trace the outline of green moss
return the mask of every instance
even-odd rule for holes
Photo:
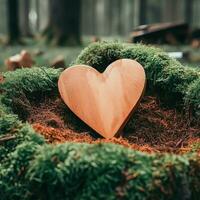
[[[61,72],[61,69],[45,68],[43,67],[39,68],[35,67],[30,69],[26,68],[18,70],[14,72],[7,72],[2,75],[5,77],[5,81],[0,85],[0,91],[1,89],[4,93],[5,98],[3,100],[8,104],[12,104],[12,100],[14,99],[18,99],[20,98],[24,100],[25,98],[28,100],[32,99],[36,101],[37,101],[41,98],[46,94],[50,92],[52,92],[56,93],[57,91],[57,84],[58,78]]]
[[[186,107],[188,107],[194,112],[192,113],[196,113],[197,116],[200,117],[200,78],[198,79],[191,84],[190,85],[187,91],[185,98],[185,103]]]
[[[14,135],[17,130],[17,129],[19,125],[19,121],[18,121],[16,116],[9,114],[10,115],[5,115],[0,117],[0,137],[2,137],[7,134],[12,135]],[[11,141],[7,141],[2,144],[0,144],[0,160],[3,161],[3,159],[7,157],[8,153],[14,150],[17,144],[17,142],[16,141],[10,140]]]
[[[11,130],[12,130],[19,125],[19,123],[18,119],[16,115],[8,114],[7,115],[5,114],[1,116],[0,121],[0,136],[5,134],[11,132]]]
[[[84,49],[73,64],[84,64],[89,65],[93,67],[98,70],[98,71],[103,72],[108,65],[114,61],[121,58],[121,52],[124,46],[120,43],[95,43],[91,45]]]
[[[97,145],[67,143],[55,146],[45,145],[42,147],[30,142],[19,145],[10,157],[10,165],[6,164],[2,165],[1,172],[4,181],[0,182],[0,186],[4,199],[61,199],[98,199],[167,199],[179,199],[183,198],[190,199],[198,199],[199,191],[194,189],[200,184],[197,178],[200,174],[197,169],[200,167],[199,157],[195,155],[182,156],[168,155],[148,155],[130,150],[117,145],[109,144],[95,144]]]
[[[146,154],[131,150],[118,145],[110,144],[99,144],[93,145],[89,144],[67,143],[59,145],[49,145],[45,144],[44,138],[35,133],[29,124],[22,123],[18,118],[22,118],[13,114],[17,109],[21,112],[25,112],[25,108],[47,97],[58,95],[57,82],[61,70],[46,68],[19,69],[18,71],[5,73],[5,82],[0,85],[1,96],[0,103],[0,136],[11,134],[15,136],[15,139],[0,144],[0,195],[2,200],[13,199],[60,199],[145,199],[199,199],[200,191],[200,159],[198,155],[192,153],[181,156],[169,154]],[[158,49],[141,45],[123,45],[119,43],[96,43],[91,45],[83,51],[74,63],[91,65],[102,72],[112,62],[120,58],[130,58],[135,59],[144,66],[147,76],[148,83],[147,92],[158,95],[165,102],[173,102],[172,106],[176,107],[181,103],[187,106],[195,108],[195,113],[199,113],[199,71],[184,67],[178,62],[168,57],[165,53]]]
[[[8,114],[10,115],[5,115],[1,117],[0,118],[0,137],[7,135],[16,137],[14,139],[6,141],[1,144],[0,145],[0,158],[1,162],[7,158],[11,152],[13,152],[17,146],[18,145],[26,141],[30,141],[34,142],[38,144],[42,144],[45,142],[44,141],[43,137],[38,134],[35,133],[35,132],[29,124],[23,124],[17,119],[16,115]]]
[[[3,96],[0,101],[8,107],[8,108],[13,110],[13,112],[18,114],[21,119],[25,120],[29,114],[29,109],[31,109],[32,103],[39,102],[43,100],[45,96],[54,96],[58,95],[58,91],[57,84],[58,78],[61,72],[61,69],[45,68],[43,67],[39,68],[35,67],[30,69],[26,68],[18,70],[14,72],[7,72],[3,74],[5,80],[0,86],[0,90],[3,91]]]
[[[37,143],[33,141],[29,142],[25,141],[24,142],[18,145],[15,150],[9,154],[9,157],[2,162],[0,164],[0,192],[1,198],[2,200],[15,199],[28,199],[26,198],[27,190],[27,182],[26,175],[30,162],[31,159],[33,159],[34,154],[39,147],[38,143]]]

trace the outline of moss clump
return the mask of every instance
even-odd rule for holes
[[[40,144],[44,143],[44,139],[40,135],[35,133],[32,128],[29,124],[22,124],[18,119],[16,115],[10,114],[6,114],[0,117],[0,137],[2,137],[6,135],[10,135],[15,137],[14,139],[6,141],[2,144],[0,144],[0,158],[1,162],[8,157],[11,152],[15,150],[16,146],[26,141],[33,141]]]
[[[198,199],[199,189],[198,191],[200,174],[199,172],[200,160],[195,154],[186,156],[160,155],[148,155],[130,150],[117,145],[109,144],[100,144],[96,145],[67,143],[55,146],[46,145],[40,146],[35,143],[28,142],[18,145],[15,152],[11,153],[8,161],[1,165],[1,177],[0,186],[3,199],[82,199],[109,199],[167,199],[178,199],[182,198],[191,199]]]
[[[9,96],[8,97],[14,96],[23,93],[27,95],[38,92],[43,93],[54,90],[57,90],[57,83],[56,85],[59,76],[61,72],[61,69],[57,69],[41,67],[42,68],[34,67],[30,69],[27,68],[19,69],[14,72],[7,72],[3,74],[5,80],[1,84],[1,90],[5,92],[3,93]]]
[[[13,101],[17,99],[28,101],[32,100],[34,101],[38,101],[51,91],[57,92],[57,84],[58,78],[61,72],[62,71],[58,69],[46,68],[43,67],[39,68],[35,67],[30,69],[26,68],[18,70],[17,69],[14,73],[12,72],[7,72],[3,74],[5,81],[0,85],[0,89],[4,94],[4,98],[1,100],[5,103],[9,105],[12,105]]]
[[[185,98],[185,104],[191,109],[194,114],[195,112],[198,118],[200,115],[200,78],[196,80],[191,84],[189,85]]]
[[[26,119],[29,112],[29,108],[31,107],[32,102],[36,103],[44,99],[45,96],[51,95],[58,95],[58,91],[57,84],[58,78],[61,72],[61,69],[57,69],[47,68],[42,67],[40,68],[35,67],[30,69],[26,68],[17,70],[13,73],[11,72],[7,72],[3,74],[5,81],[0,85],[0,89],[4,94],[1,100],[8,107],[12,109],[16,113],[20,114],[20,119]]]
[[[37,142],[33,140],[34,141],[24,141],[16,146],[15,150],[9,153],[9,156],[0,163],[0,192],[1,198],[2,200],[13,199],[27,199],[25,195],[27,191],[27,187],[26,176],[27,171],[30,166],[30,160],[33,159],[34,154],[39,147],[40,146]]]
[[[113,144],[83,144],[67,143],[59,145],[47,145],[42,137],[33,130],[30,125],[21,122],[14,113],[25,113],[26,108],[39,101],[42,101],[44,97],[58,96],[57,81],[61,70],[46,68],[34,68],[30,69],[23,69],[12,72],[4,73],[5,80],[0,86],[1,95],[0,100],[0,137],[7,134],[16,135],[15,139],[0,144],[0,195],[2,200],[13,199],[84,199],[168,199],[199,199],[200,191],[200,159],[198,155],[194,153],[187,154],[180,156],[169,154],[153,154],[151,155],[138,152]],[[199,71],[184,67],[178,62],[170,58],[164,53],[158,49],[141,45],[122,45],[118,43],[97,43],[90,46],[84,50],[74,63],[88,64],[94,67],[100,71],[104,71],[108,64],[119,58],[130,58],[138,60],[144,67],[147,75],[148,83],[147,93],[155,93],[161,97],[164,94],[163,100],[172,100],[174,108],[179,101],[186,106],[193,106],[198,113],[199,111]]]

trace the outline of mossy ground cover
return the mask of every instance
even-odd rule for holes
[[[0,143],[1,160],[0,165],[0,194],[2,199],[198,199],[200,194],[200,175],[199,171],[200,163],[198,144],[182,155],[153,153],[149,154],[126,148],[120,145],[104,143],[92,144],[73,142],[66,142],[61,144],[51,145],[25,121],[31,117],[32,111],[41,105],[47,105],[50,99],[56,100],[59,96],[57,88],[57,80],[62,70],[47,68],[33,68],[4,73],[4,78],[0,85],[1,96],[0,129],[1,136],[8,135],[14,135],[15,139]],[[97,43],[91,45],[82,52],[74,62],[76,64],[89,64],[101,72],[113,61],[120,58],[134,58],[144,66],[147,77],[147,85],[146,96],[154,96],[160,101],[159,105],[165,109],[173,109],[185,116],[191,126],[197,128],[196,137],[199,137],[199,113],[200,108],[199,89],[200,72],[196,69],[185,67],[175,60],[169,58],[165,53],[158,49],[141,45],[125,45],[118,43]],[[77,132],[89,131],[86,126],[82,123],[60,102],[56,108],[63,117],[64,125],[75,128]],[[55,130],[57,124],[48,121],[50,128]],[[54,111],[51,106],[49,112]]]

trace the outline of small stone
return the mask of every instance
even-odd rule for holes
[[[33,61],[31,56],[30,53],[25,50],[22,50],[20,54],[17,54],[5,60],[5,65],[6,65],[8,70],[13,71],[19,68],[27,67],[28,68],[32,67],[32,66],[34,63],[34,61]]]

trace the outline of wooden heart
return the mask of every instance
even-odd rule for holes
[[[61,96],[67,106],[82,120],[93,129],[105,138],[110,138],[117,134],[125,124],[142,96],[145,86],[145,73],[143,67],[136,61],[128,59],[122,59],[116,61],[109,65],[103,73],[100,73],[92,67],[84,65],[78,65],[70,67],[63,71],[59,77],[58,86]]]

